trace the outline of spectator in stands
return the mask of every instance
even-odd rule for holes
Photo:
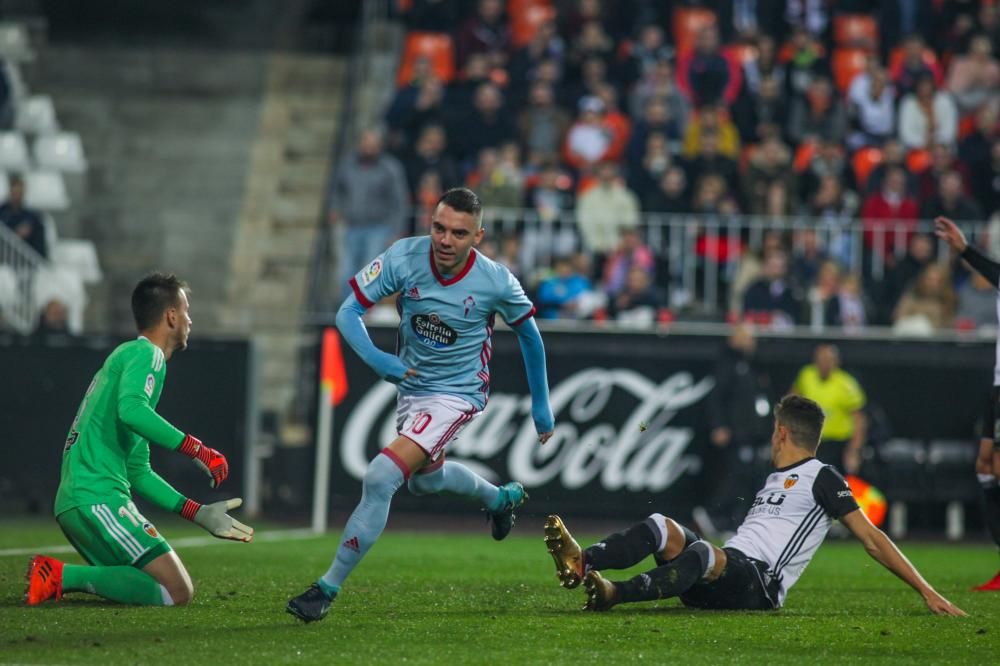
[[[361,133],[356,153],[345,158],[336,168],[331,186],[328,207],[330,224],[338,224],[342,232],[340,264],[345,297],[350,291],[348,280],[363,266],[381,253],[394,239],[407,233],[409,226],[407,221],[410,205],[410,195],[403,167],[395,157],[383,152],[383,136],[378,130],[368,129]]]
[[[439,200],[445,190],[439,173],[435,170],[430,169],[423,172],[413,192],[414,208],[414,220],[412,233],[416,235],[429,234],[431,229],[431,218]]]
[[[970,179],[967,168],[955,155],[955,146],[944,144],[935,144],[929,148],[930,165],[922,170],[917,177],[917,197],[922,203],[926,203],[937,195],[941,178],[947,173],[953,171],[958,173],[962,184],[963,190],[967,192],[970,188],[966,185]]]
[[[635,268],[639,268],[648,274],[651,282],[655,274],[655,258],[651,250],[642,240],[637,229],[633,227],[623,227],[621,231],[621,236],[617,247],[607,259],[604,265],[603,280],[603,289],[612,299],[625,289],[629,273]]]
[[[477,92],[482,84],[491,82],[490,76],[491,70],[487,55],[480,53],[473,53],[466,61],[459,74],[448,86],[446,92],[449,107],[452,115],[460,113],[467,113],[469,107],[474,105]]]
[[[929,148],[934,142],[953,146],[957,140],[958,122],[958,112],[953,99],[948,92],[936,90],[933,77],[925,75],[917,79],[914,91],[904,96],[900,104],[898,121],[899,137],[904,146],[909,149]]]
[[[569,114],[557,105],[554,91],[551,85],[545,82],[535,82],[531,87],[527,106],[521,112],[518,119],[518,127],[521,144],[526,152],[528,164],[534,167],[557,159],[571,122]]]
[[[915,91],[919,80],[930,75],[933,89],[939,87],[943,84],[943,72],[936,61],[930,62],[925,58],[925,51],[926,47],[923,39],[920,35],[912,34],[905,39],[902,46],[902,57],[892,70],[890,74],[898,95],[904,96]]]
[[[738,214],[740,210],[735,194],[729,190],[727,182],[722,175],[716,172],[707,172],[700,176],[695,186],[691,207],[691,212],[704,215],[729,215]]]
[[[940,176],[937,194],[929,200],[925,200],[922,212],[924,218],[932,219],[938,216],[944,216],[956,221],[964,220],[970,221],[983,219],[982,210],[974,200],[966,196],[962,177],[956,170],[950,170]]]
[[[38,323],[32,335],[34,339],[47,343],[65,340],[74,336],[69,327],[69,311],[67,305],[56,297],[46,303],[40,315]]]
[[[725,182],[725,189],[731,194],[738,192],[739,178],[739,169],[735,159],[721,153],[719,149],[720,139],[717,131],[706,131],[700,135],[700,150],[688,163],[687,171],[690,181],[696,183],[700,182],[703,176],[714,174],[722,177]]]
[[[780,253],[784,256],[787,251],[785,239],[781,231],[774,229],[766,229],[763,234],[760,247],[743,251],[737,265],[735,275],[731,283],[728,304],[728,313],[740,313],[742,309],[743,299],[748,287],[755,282],[762,276],[764,263],[767,257],[774,253]]]
[[[563,87],[561,103],[568,108],[572,108],[578,105],[583,98],[589,96],[599,96],[598,92],[601,86],[609,84],[606,61],[599,57],[595,56],[583,61],[579,75],[567,77],[567,82]]]
[[[639,266],[634,266],[628,271],[625,288],[613,298],[609,299],[609,314],[618,321],[627,321],[634,324],[653,324],[662,301],[653,285],[649,274]]]
[[[386,122],[390,130],[392,146],[398,148],[410,148],[424,127],[431,124],[442,124],[445,120],[444,88],[437,79],[430,77],[423,79],[420,83],[400,89],[386,114]]]
[[[699,109],[692,117],[687,126],[684,138],[683,152],[684,158],[691,159],[701,153],[703,137],[707,134],[713,134],[718,138],[717,149],[720,154],[734,160],[738,158],[740,150],[739,134],[733,122],[729,119],[728,114],[722,107],[711,105],[706,105]]]
[[[887,308],[890,312],[899,300],[903,293],[934,259],[934,240],[926,234],[918,233],[912,235],[908,243],[906,253],[903,258],[896,262],[886,275],[880,292],[876,292],[883,308]]]
[[[571,68],[583,68],[586,61],[593,59],[598,59],[606,64],[610,63],[613,57],[615,49],[615,42],[605,30],[601,22],[596,20],[584,22],[578,35],[573,41],[570,47],[568,62]]]
[[[755,214],[763,214],[766,209],[768,190],[772,182],[780,181],[784,183],[787,192],[795,191],[795,174],[792,168],[792,156],[787,147],[776,137],[762,143],[754,152],[749,161],[749,166],[743,181],[746,201],[750,211]]]
[[[572,178],[562,170],[556,161],[551,161],[544,164],[534,182],[528,186],[526,197],[528,205],[537,213],[542,221],[553,221],[559,218],[564,211],[572,210],[574,205],[573,185]]]
[[[607,158],[619,162],[624,158],[626,148],[631,134],[632,124],[627,114],[620,109],[618,102],[618,93],[616,87],[608,83],[604,83],[597,86],[596,95],[604,103],[604,123],[611,130],[612,143]]]
[[[675,214],[690,212],[690,204],[687,194],[687,177],[685,171],[678,164],[669,167],[662,175],[659,181],[657,189],[649,194],[647,198],[642,201],[642,209],[649,212]]]
[[[799,322],[802,306],[799,297],[794,293],[788,277],[788,267],[787,256],[782,252],[773,252],[765,257],[761,278],[749,285],[743,297],[743,315],[754,320],[758,320],[778,328],[786,328]]]
[[[19,176],[15,175],[10,177],[8,199],[0,207],[0,221],[43,258],[47,258],[49,254],[44,225],[40,213],[24,205],[25,185],[23,179]]]
[[[575,269],[572,257],[565,256],[555,258],[552,274],[540,282],[534,301],[539,308],[538,316],[543,319],[576,319],[587,314],[586,307],[588,298],[593,292],[593,286],[588,276],[580,273]]]
[[[793,383],[790,392],[813,400],[818,403],[826,415],[821,436],[821,442],[816,455],[822,462],[836,466],[844,474],[858,474],[861,464],[861,452],[867,438],[867,419],[863,410],[866,403],[866,395],[856,379],[840,367],[841,362],[838,348],[834,345],[825,343],[817,346],[814,352],[814,362],[802,368]]]
[[[476,90],[474,105],[472,112],[457,110],[452,119],[449,129],[453,151],[457,155],[459,160],[466,161],[474,159],[484,147],[497,147],[503,143],[515,139],[516,135],[512,118],[503,108],[503,97],[498,87],[491,83],[482,83]]]
[[[971,277],[960,286],[957,293],[958,309],[956,316],[956,324],[976,327],[997,326],[997,299],[996,288],[984,277],[980,273],[973,271]]]
[[[755,95],[743,98],[734,108],[734,120],[739,130],[739,137],[743,142],[751,144],[761,141],[764,137],[763,127],[773,125],[784,128],[787,124],[788,114],[788,104],[781,85],[776,77],[766,77],[760,83],[759,92]]]
[[[521,252],[522,247],[519,236],[515,234],[505,234],[500,237],[499,249],[496,261],[509,269],[514,276],[522,281],[527,274]]]
[[[724,104],[728,106],[734,103],[740,90],[741,74],[739,67],[724,57],[720,51],[719,35],[717,29],[713,24],[700,29],[696,37],[693,51],[688,54],[680,54],[678,61],[679,85],[696,107]]]
[[[838,297],[838,313],[840,325],[848,332],[855,332],[867,326],[873,308],[863,290],[860,277],[855,273],[848,273],[842,277]]]
[[[666,142],[667,149],[672,153],[676,153],[681,139],[680,126],[670,115],[669,107],[662,98],[653,98],[648,101],[642,117],[633,125],[625,154],[626,160],[630,166],[642,160],[644,154],[648,149],[648,140],[651,135],[656,134],[662,135]]]
[[[814,228],[803,228],[794,231],[792,245],[793,249],[789,277],[797,293],[806,293],[810,286],[814,284],[823,265],[829,262],[829,256],[821,244],[820,238]]]
[[[805,32],[810,35],[818,38],[826,32],[830,18],[830,12],[825,2],[814,0],[788,0],[785,4],[784,20],[797,32]]]
[[[919,190],[917,176],[909,171],[906,166],[906,151],[897,138],[890,138],[884,144],[882,150],[882,160],[870,173],[864,188],[863,194],[869,195],[881,190],[886,174],[893,169],[900,169],[904,172],[905,190],[909,196],[916,197]]]
[[[993,55],[990,39],[985,35],[981,34],[972,38],[967,55],[956,57],[951,61],[947,82],[947,88],[953,96],[960,112],[964,114],[972,113],[984,105],[995,101],[1000,87],[1000,64]]]
[[[485,148],[480,151],[476,170],[470,173],[466,185],[477,192],[483,204],[484,209],[497,208],[513,209],[522,207],[524,201],[523,188],[523,178],[517,164],[501,163],[499,151],[493,148]]]
[[[630,86],[652,74],[660,62],[669,61],[674,55],[673,50],[665,41],[664,30],[657,24],[646,24],[639,28],[637,39],[627,44],[629,50],[621,66],[621,76],[626,86]]]
[[[852,191],[843,189],[839,178],[830,173],[819,178],[813,195],[807,206],[805,213],[815,218],[825,233],[828,240],[827,248],[831,256],[843,265],[853,264],[856,241],[852,229],[854,220],[859,204],[857,195]]]
[[[905,173],[900,167],[892,167],[886,174],[881,190],[872,194],[865,200],[861,213],[865,246],[880,255],[883,260],[891,261],[891,256],[899,244],[906,245],[919,216],[918,202],[907,194]]]
[[[889,82],[887,72],[874,57],[870,57],[868,71],[858,75],[851,83],[847,98],[850,129],[848,145],[853,151],[866,146],[882,146],[888,139],[896,134],[895,90]]]
[[[460,0],[410,0],[408,9],[404,10],[401,2],[399,6],[410,29],[428,31],[440,31],[443,26],[452,26],[457,24],[460,17]]]
[[[596,163],[609,159],[614,146],[615,137],[612,129],[604,122],[605,104],[597,96],[586,96],[579,101],[579,117],[567,133],[563,153],[565,161],[572,167],[578,170],[586,170]]]
[[[824,55],[824,48],[810,31],[800,28],[793,29],[791,40],[791,56],[786,65],[786,95],[790,98],[805,95],[813,79],[820,76],[829,78],[831,74],[829,64]]]
[[[463,65],[471,54],[478,53],[486,54],[492,66],[505,67],[509,53],[511,37],[507,19],[504,14],[504,4],[502,0],[479,0],[475,15],[468,19],[459,30],[456,42],[456,55],[459,66]]]
[[[788,189],[786,182],[782,180],[773,180],[768,184],[764,201],[764,207],[760,214],[773,219],[781,219],[790,214],[793,208],[792,200],[794,196]]]
[[[636,227],[639,222],[639,203],[637,197],[620,182],[618,168],[613,162],[601,162],[597,168],[597,183],[580,196],[577,203],[577,223],[586,247],[591,251],[600,255],[606,255],[615,249],[619,241],[621,227]]]
[[[815,281],[808,288],[807,297],[809,308],[808,324],[814,329],[840,326],[839,296],[841,277],[840,267],[835,261],[827,260],[822,263],[815,277]]]
[[[851,173],[849,161],[840,142],[825,140],[819,143],[799,179],[800,183],[799,191],[803,198],[808,198],[809,195],[817,190],[819,181],[826,176],[833,176],[842,182],[848,184],[853,182],[853,174]]]
[[[674,75],[674,68],[668,60],[659,60],[652,71],[644,75],[633,88],[629,100],[629,107],[630,113],[633,118],[643,117],[651,100],[657,99],[663,102],[667,108],[666,116],[669,122],[675,124],[678,137],[684,137],[690,112],[690,105],[686,97],[675,84]]]
[[[563,39],[558,34],[555,23],[551,21],[545,21],[538,25],[535,33],[527,45],[516,51],[512,57],[509,67],[511,94],[517,102],[523,99],[526,86],[535,79],[537,69],[542,62],[551,60],[562,63],[566,55],[566,47]]]
[[[984,210],[991,215],[1000,209],[1000,137],[992,142],[990,153],[990,160],[988,164],[976,170],[973,175],[973,189]]]
[[[914,282],[903,294],[894,311],[894,329],[909,333],[928,332],[945,329],[952,326],[957,308],[957,300],[944,267],[937,263],[930,263],[921,273]]]
[[[437,175],[444,190],[460,185],[462,181],[453,159],[446,152],[446,136],[442,125],[433,124],[426,126],[422,129],[413,149],[405,159],[404,164],[408,184],[412,191],[416,192],[423,175],[429,171],[434,171]]]
[[[769,79],[779,83],[779,89],[785,80],[785,68],[778,58],[775,40],[770,34],[760,34],[755,41],[756,57],[747,59],[743,64],[744,96],[753,97],[759,95],[764,81]]]
[[[985,172],[989,167],[991,160],[990,152],[992,143],[1000,136],[997,120],[997,110],[990,105],[984,105],[975,115],[975,128],[960,143],[958,149],[958,159],[968,168],[971,190],[978,200],[983,204],[981,184],[977,182],[979,173]]]
[[[808,139],[842,142],[846,133],[847,124],[845,110],[840,100],[836,98],[830,80],[824,77],[816,76],[810,83],[804,96],[793,100],[789,117],[787,135],[791,142],[797,145]]]
[[[668,168],[673,166],[673,159],[668,149],[666,137],[660,133],[654,133],[648,136],[644,153],[637,162],[629,164],[627,174],[627,183],[630,189],[644,202],[659,188],[659,181]]]

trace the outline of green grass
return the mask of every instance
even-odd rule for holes
[[[605,614],[580,613],[584,593],[559,589],[541,539],[541,519],[525,517],[509,540],[496,544],[486,534],[388,532],[356,572],[326,620],[306,626],[284,613],[284,603],[325,570],[338,541],[335,535],[314,539],[178,549],[196,584],[196,599],[186,608],[142,608],[117,606],[76,593],[60,602],[29,609],[21,605],[25,556],[0,556],[0,663],[52,664],[295,663],[334,664],[394,663],[576,663],[652,661],[659,663],[848,663],[852,662],[995,663],[1000,642],[1000,593],[972,593],[967,590],[996,572],[998,561],[994,547],[905,544],[902,549],[940,591],[972,615],[961,619],[930,616],[917,595],[867,557],[857,543],[832,541],[823,546],[781,611],[773,613],[687,611],[676,600],[618,607]],[[0,549],[64,543],[54,523],[8,522],[0,522]],[[190,527],[166,524],[160,526],[170,538],[198,535]]]

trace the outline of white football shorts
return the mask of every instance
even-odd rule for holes
[[[434,461],[440,457],[449,443],[457,438],[460,432],[482,412],[470,403],[456,396],[438,394],[422,396],[402,395],[397,397],[396,425],[398,434],[407,438],[415,443]]]

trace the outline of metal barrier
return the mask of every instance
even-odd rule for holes
[[[0,224],[0,329],[5,325],[22,334],[28,334],[33,330],[37,321],[37,313],[34,304],[34,285],[40,268],[47,266],[48,262],[5,225]]]

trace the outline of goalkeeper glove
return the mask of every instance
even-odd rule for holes
[[[254,532],[253,528],[243,524],[228,515],[227,511],[241,506],[242,498],[234,498],[206,505],[202,505],[189,499],[185,500],[180,512],[181,516],[201,526],[211,534],[219,538],[248,542],[252,541]]]
[[[198,438],[186,434],[184,439],[177,450],[193,459],[196,465],[212,478],[210,484],[211,488],[217,488],[228,476],[228,464],[224,455],[217,451],[204,445]]]

